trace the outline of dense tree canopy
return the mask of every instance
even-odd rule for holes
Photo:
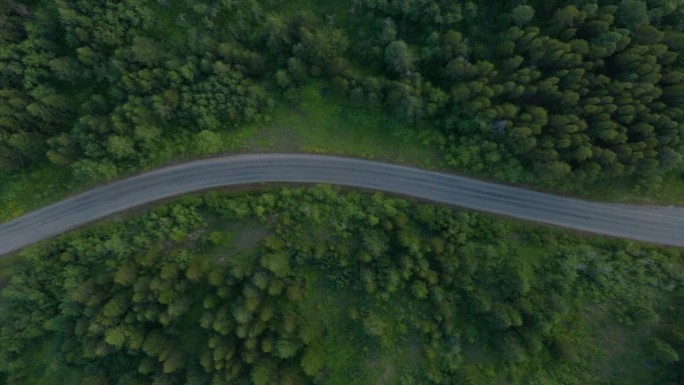
[[[165,205],[131,219],[112,221],[28,248],[3,291],[0,306],[0,375],[0,384],[69,383],[102,384],[362,384],[383,382],[397,384],[533,384],[679,384],[684,378],[680,357],[684,354],[682,253],[620,241],[592,241],[550,230],[495,220],[480,215],[374,195],[346,194],[326,186],[306,189],[287,189],[234,197],[214,193]]]
[[[449,165],[514,180],[537,181],[551,186],[633,176],[651,180],[682,164],[683,100],[684,5],[679,2],[630,0],[597,1],[360,1],[293,8],[287,1],[214,2],[56,1],[12,3],[1,12],[0,98],[0,170],[11,170],[44,160],[82,170],[108,169],[115,173],[149,164],[164,138],[177,138],[193,149],[195,133],[211,132],[264,118],[281,94],[294,101],[299,87],[314,78],[329,80],[331,87],[359,104],[385,107],[388,112],[417,125],[441,130],[447,138],[442,145]],[[98,179],[103,173],[76,172],[86,179]]]
[[[28,248],[10,273],[0,272],[0,384],[325,384],[375,383],[420,384],[678,384],[684,381],[683,281],[682,252],[618,241],[593,240],[377,195],[370,197],[319,187],[231,197],[218,194],[191,197],[130,219],[119,219]],[[0,177],[48,163],[68,170],[77,183],[107,180],[185,151],[207,156],[227,148],[221,131],[268,118],[273,106],[295,104],[312,81],[359,106],[375,108],[436,137],[446,163],[459,170],[550,187],[585,185],[622,178],[649,183],[682,165],[684,150],[684,2],[677,0],[495,0],[194,1],[86,0],[5,0],[0,7]]]

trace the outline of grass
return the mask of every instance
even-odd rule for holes
[[[434,128],[418,129],[396,119],[378,109],[373,110],[355,107],[341,97],[326,94],[321,85],[313,85],[303,89],[301,102],[297,107],[281,108],[274,113],[271,122],[247,125],[234,131],[224,133],[225,151],[258,152],[297,152],[341,155],[392,162],[457,173],[464,171],[446,167],[443,161],[443,155],[437,143],[440,139]],[[598,201],[645,204],[676,205],[684,206],[684,167],[666,174],[660,183],[650,184],[648,190],[628,179],[586,186],[577,190],[552,192]]]
[[[281,109],[275,113],[271,122],[248,126],[246,129],[254,129],[259,132],[244,142],[244,149],[248,151],[292,151],[343,155],[413,164],[428,167],[435,167],[441,163],[441,154],[436,145],[431,145],[431,137],[418,135],[415,129],[377,110],[370,110],[356,107],[336,96],[324,96],[325,91],[320,86],[309,86],[303,90],[301,103],[295,108]]]
[[[226,225],[219,228],[218,223],[215,224],[215,231],[210,234],[210,238],[216,239],[216,245],[213,252],[208,256],[219,262],[243,268],[253,264],[256,259],[254,252],[261,245],[263,241],[270,233],[268,229],[256,222],[249,221],[244,223],[234,222]]]
[[[653,358],[646,353],[644,347],[647,343],[650,329],[636,326],[630,327],[620,324],[615,318],[609,305],[597,306],[588,304],[583,315],[584,327],[590,338],[597,342],[592,347],[599,353],[595,356],[601,357],[592,363],[601,377],[596,379],[606,383],[618,382],[627,385],[649,383],[649,379],[652,374],[648,369],[649,363],[652,364]]]
[[[413,128],[385,114],[380,110],[355,107],[340,97],[328,95],[320,85],[314,84],[303,89],[301,103],[296,107],[286,106],[284,102],[273,112],[268,122],[253,123],[219,131],[220,145],[216,152],[200,153],[193,146],[191,137],[166,139],[160,143],[153,156],[153,161],[144,170],[151,169],[170,162],[235,153],[276,152],[297,152],[341,155],[409,164],[427,168],[441,167],[441,153],[426,129],[423,134],[417,134]],[[43,164],[33,168],[7,175],[0,174],[0,222],[15,218],[29,211],[59,200],[74,192],[83,190],[90,186],[78,185],[73,180],[69,169],[49,164]]]
[[[291,152],[331,154],[404,163],[430,168],[443,167],[441,151],[435,143],[435,134],[428,130],[419,133],[412,127],[384,113],[380,110],[356,107],[341,97],[329,94],[321,85],[315,84],[304,88],[301,93],[302,99],[296,106],[286,106],[284,102],[274,111],[266,122],[246,124],[236,128],[227,129],[217,132],[220,136],[220,147],[216,152],[199,154],[190,146],[177,146],[176,152],[180,152],[182,158],[217,155],[226,153]],[[172,154],[159,157],[159,162],[169,161]],[[165,143],[164,148],[173,147],[173,143]]]
[[[662,182],[650,190],[646,190],[627,181],[620,183],[605,183],[588,187],[583,191],[576,192],[585,198],[606,201],[628,203],[653,204],[659,204],[684,206],[684,168],[670,171],[663,177]]]
[[[70,181],[71,174],[68,169],[54,165],[44,164],[37,167],[27,169],[8,175],[0,174],[0,222],[19,216],[27,211],[47,204],[65,197],[74,187]]]

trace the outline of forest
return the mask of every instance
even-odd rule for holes
[[[186,197],[141,213],[117,218],[28,248],[5,284],[0,312],[0,371],[6,384],[330,384],[682,384],[684,369],[680,358],[684,353],[684,255],[681,249],[665,249],[627,241],[598,239],[434,205],[410,203],[401,199],[318,186],[306,188],[274,188],[261,192],[226,193],[214,192]]]
[[[422,130],[438,130],[445,164],[462,171],[557,188],[609,180],[626,180],[630,183],[657,184],[665,173],[682,167],[684,107],[684,58],[684,6],[680,0],[560,1],[474,1],[360,0],[344,2],[256,0],[207,2],[171,0],[149,1],[5,1],[0,21],[0,173],[42,163],[67,167],[78,182],[107,180],[153,163],[161,149],[174,143],[210,149],[215,148],[213,132],[230,129],[246,122],[267,120],[275,104],[298,102],[301,88],[315,79],[357,105],[380,108]]]
[[[189,384],[365,384],[676,385],[684,382],[684,251],[560,230],[378,194],[331,187],[259,186],[259,190],[206,192],[139,209],[32,246],[15,255],[0,258],[0,385],[65,384],[160,385]],[[352,132],[335,120],[329,130],[341,130],[326,149],[360,146],[363,138],[374,138],[372,144],[394,146],[395,135],[417,148],[427,141],[438,148],[438,166],[445,170],[564,192],[607,186],[615,191],[657,189],[677,180],[659,202],[669,204],[684,191],[684,27],[684,0],[211,0],[0,0],[0,222],[92,185],[184,158],[225,153],[224,136],[251,126],[255,131],[288,113],[332,114],[338,109],[313,104],[322,94],[346,107],[344,118],[360,128]],[[287,132],[269,151],[292,151]],[[363,156],[373,158],[381,152],[365,144]],[[407,129],[389,123],[382,132],[372,126],[399,120]]]

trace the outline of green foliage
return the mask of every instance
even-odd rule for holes
[[[626,26],[630,28],[638,27],[649,22],[649,18],[647,4],[646,2],[639,0],[620,0],[616,14],[617,20]]]
[[[632,0],[575,4],[565,2],[501,4],[469,1],[391,2],[368,0],[321,5],[308,2],[219,2],[213,5],[185,2],[172,5],[165,1],[149,4],[133,0],[118,2],[54,1],[12,7],[1,15],[4,27],[0,72],[0,172],[15,171],[39,162],[70,166],[78,183],[107,179],[189,150],[194,154],[211,154],[236,147],[217,138],[220,133],[247,122],[267,120],[279,92],[290,102],[302,101],[301,89],[314,79],[359,105],[376,106],[421,131],[444,134],[442,148],[447,164],[469,172],[563,189],[579,184],[589,186],[602,180],[654,181],[681,165],[684,144],[681,81],[684,34],[681,3]]]
[[[208,130],[204,130],[195,135],[194,141],[195,141],[194,145],[196,150],[199,154],[210,154],[219,152],[222,148],[222,139],[220,135]]]
[[[435,206],[414,204],[377,194],[343,193],[326,185],[313,188],[273,190],[258,194],[230,196],[214,193],[186,198],[124,221],[111,221],[26,249],[3,290],[0,306],[0,370],[6,383],[42,383],[53,381],[80,383],[256,383],[330,384],[397,383],[443,383],[452,377],[479,384],[497,381],[512,383],[584,384],[600,378],[634,378],[634,383],[657,384],[681,382],[680,358],[684,352],[680,302],[684,281],[681,252],[618,241],[591,239]],[[240,229],[250,222],[248,232],[266,232],[257,242],[238,249],[234,244],[244,242]],[[652,368],[647,376],[642,373],[645,364]]]
[[[0,215],[8,218],[88,183],[98,182],[188,153],[206,155],[239,148],[338,153],[437,165],[432,153],[417,149],[416,142],[439,144],[448,166],[480,175],[550,187],[615,191],[616,181],[640,196],[644,186],[663,185],[661,200],[681,200],[684,135],[684,8],[680,2],[627,0],[570,2],[400,1],[276,1],[168,2],[58,0],[38,2],[10,2],[0,12],[0,191],[7,202]],[[503,225],[479,215],[410,204],[378,195],[370,198],[318,188],[230,198],[218,195],[163,207],[121,223],[109,223],[27,249],[15,274],[0,274],[0,383],[168,384],[177,383],[518,383],[681,383],[683,346],[681,253],[627,243],[588,240],[521,225]],[[278,110],[273,123],[267,119],[276,99],[293,103]],[[217,217],[261,225],[223,227]]]
[[[523,26],[529,23],[534,19],[535,11],[533,7],[529,5],[519,5],[514,8],[511,12],[511,16],[515,24],[519,26]]]
[[[385,50],[385,61],[390,69],[400,74],[404,74],[412,69],[414,60],[407,44],[403,41],[399,40],[400,41],[394,41],[389,44]]]

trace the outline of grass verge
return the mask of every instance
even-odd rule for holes
[[[285,106],[285,102],[274,111],[269,122],[253,123],[219,131],[218,146],[209,152],[202,152],[193,144],[193,137],[168,139],[159,144],[152,161],[145,169],[151,169],[172,161],[179,161],[222,154],[268,152],[296,152],[340,155],[408,164],[426,168],[441,168],[441,154],[430,133],[434,130],[425,130],[422,134],[404,123],[385,114],[381,111],[355,107],[340,97],[325,94],[320,85],[311,85],[302,90],[302,101],[296,106]],[[29,211],[56,201],[74,192],[83,190],[86,186],[74,182],[70,169],[48,164],[38,166],[8,175],[0,174],[0,223],[15,218]]]
[[[139,171],[148,170],[170,162],[231,153],[288,152],[330,154],[355,157],[400,163],[424,168],[458,172],[463,170],[446,169],[438,143],[440,138],[437,130],[430,128],[418,129],[390,116],[379,109],[356,107],[342,97],[330,94],[321,84],[312,84],[301,90],[301,101],[295,106],[282,102],[267,121],[242,125],[236,128],[227,128],[216,133],[217,143],[209,152],[195,144],[196,137],[168,138],[160,142],[152,155],[150,164]],[[0,223],[15,218],[29,211],[61,199],[74,192],[89,187],[75,182],[69,169],[49,164],[43,164],[9,175],[0,173]],[[684,169],[669,172],[661,182],[645,189],[627,180],[584,187],[580,190],[559,192],[564,194],[592,200],[647,204],[684,205]]]

